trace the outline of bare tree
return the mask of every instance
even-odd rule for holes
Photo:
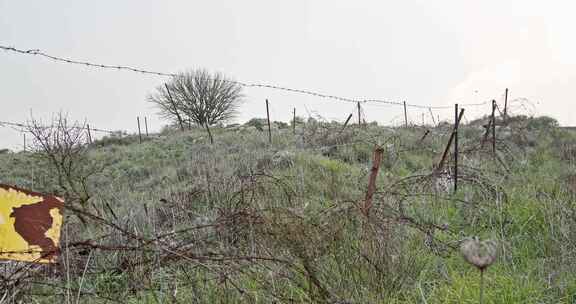
[[[211,142],[214,142],[209,127],[216,123],[229,120],[235,116],[238,107],[243,98],[241,85],[219,73],[211,74],[205,70],[193,70],[181,74],[175,77],[168,83],[157,88],[155,93],[149,95],[148,100],[157,105],[160,110],[160,115],[165,118],[179,123],[182,130],[186,122],[195,124],[206,128],[210,137]]]
[[[77,202],[84,207],[90,198],[88,186],[88,178],[99,170],[92,164],[87,157],[87,139],[86,124],[77,122],[70,123],[66,114],[58,113],[52,119],[51,123],[46,125],[37,119],[31,118],[27,125],[26,130],[32,134],[33,140],[31,147],[32,149],[40,159],[46,162],[47,166],[56,178],[60,189],[64,197],[68,203]]]

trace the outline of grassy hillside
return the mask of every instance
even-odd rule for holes
[[[294,135],[290,127],[275,125],[272,145],[257,123],[214,130],[215,144],[211,145],[202,129],[184,131],[166,130],[139,143],[136,137],[109,137],[88,145],[80,166],[94,173],[86,177],[85,199],[68,194],[58,180],[59,173],[38,153],[0,153],[0,182],[68,197],[61,243],[62,250],[58,265],[29,267],[8,279],[22,264],[10,262],[0,266],[3,282],[0,297],[24,302],[139,303],[478,303],[480,273],[463,259],[458,248],[463,239],[473,236],[498,241],[498,260],[485,273],[484,303],[574,303],[576,299],[576,133],[558,128],[550,119],[517,117],[498,127],[497,156],[492,155],[490,142],[483,144],[485,119],[461,127],[459,134],[460,157],[459,190],[454,195],[450,175],[433,173],[451,133],[451,125],[435,126],[426,137],[424,128],[387,128],[371,124],[363,127],[353,126],[342,131],[342,125],[311,120],[298,126]],[[382,162],[376,182],[377,187],[369,213],[363,209],[375,147],[383,148]],[[453,163],[451,154],[444,168],[450,173]]]

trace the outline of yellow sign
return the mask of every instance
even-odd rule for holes
[[[59,252],[60,229],[62,225],[62,216],[63,200],[59,198],[0,184],[0,259],[5,259],[41,263],[54,263]]]

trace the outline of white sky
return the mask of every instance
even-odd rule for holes
[[[446,105],[481,102],[494,98],[500,102],[505,88],[510,87],[510,99],[527,98],[532,102],[528,111],[515,104],[513,110],[553,116],[564,125],[576,125],[575,109],[576,93],[572,87],[576,82],[575,1],[499,0],[470,1],[442,0],[367,1],[363,0],[347,1],[332,0],[252,1],[215,0],[207,1],[56,1],[0,0],[0,45],[29,49],[40,49],[46,53],[99,63],[129,65],[163,72],[176,72],[199,67],[222,72],[240,81],[259,82],[312,90],[351,98],[382,99],[425,105]],[[87,119],[93,127],[136,131],[136,116],[148,116],[152,130],[161,126],[153,106],[145,101],[146,96],[166,79],[127,72],[100,70],[52,62],[39,57],[26,56],[0,51],[0,121],[26,121],[32,111],[35,117],[46,118],[62,109],[78,120]],[[273,119],[288,121],[295,106],[298,114],[317,113],[327,118],[344,120],[355,105],[300,95],[254,88],[245,91],[247,96],[238,121],[265,116],[264,99],[270,99]],[[368,121],[374,120],[388,124],[401,122],[402,108],[368,104],[364,109]],[[0,127],[0,147],[18,148],[22,140],[20,134],[11,129]],[[486,108],[467,108],[467,119],[488,112]],[[411,120],[420,123],[422,110],[408,109]],[[454,113],[450,110],[434,112],[446,119]]]

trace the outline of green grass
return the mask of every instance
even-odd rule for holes
[[[72,212],[66,215],[60,263],[32,280],[51,284],[38,286],[25,279],[17,289],[23,302],[74,302],[81,286],[80,303],[106,303],[113,299],[126,303],[439,303],[478,303],[480,273],[461,258],[458,248],[460,240],[474,235],[499,241],[499,260],[485,272],[485,303],[574,303],[576,299],[576,204],[566,178],[575,170],[570,147],[576,147],[576,135],[570,131],[547,126],[544,119],[513,118],[509,136],[499,137],[499,157],[505,161],[507,170],[490,156],[488,144],[485,150],[473,149],[460,156],[461,183],[457,194],[440,190],[428,175],[438,162],[450,132],[446,127],[432,128],[432,133],[421,143],[422,129],[391,129],[372,125],[360,129],[353,126],[338,136],[339,124],[300,124],[296,136],[291,129],[274,130],[272,144],[267,143],[267,134],[252,128],[214,129],[215,145],[210,145],[202,129],[181,132],[168,130],[139,143],[135,137],[109,138],[95,142],[87,151],[89,161],[104,168],[89,178],[90,201],[81,208],[146,239],[184,229],[203,227],[172,235],[147,246],[100,222],[76,217]],[[54,173],[37,153],[0,153],[0,182],[52,193],[60,193]],[[363,205],[375,142],[385,149],[370,218],[366,218],[357,206]],[[461,151],[478,146],[483,133],[473,122],[460,131]],[[88,239],[98,240],[98,244],[116,249],[95,249],[88,255],[66,244]],[[237,260],[241,256],[263,257],[280,260]],[[142,246],[137,250],[119,250],[120,246]],[[175,255],[169,250],[185,253],[186,257]]]

